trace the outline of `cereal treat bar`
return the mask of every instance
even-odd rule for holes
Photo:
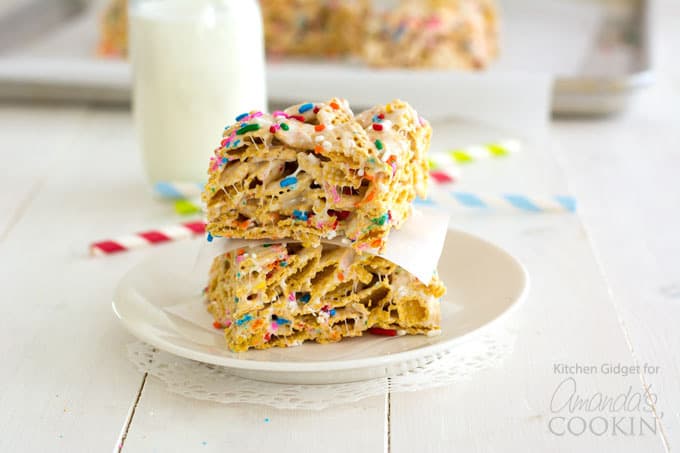
[[[497,54],[498,29],[497,24],[497,10],[493,0],[402,0],[398,7],[381,13],[375,13],[367,26],[363,57],[370,66],[384,67],[479,69],[487,67]]]
[[[325,54],[334,56],[341,55],[358,55],[363,45],[365,32],[365,25],[366,19],[369,15],[370,5],[371,0],[327,0],[326,5],[325,19],[325,24],[327,31],[325,38]]]
[[[324,36],[325,30],[322,22],[323,2],[316,0],[260,0],[265,34],[265,46],[268,53],[275,55],[299,55],[303,56],[322,55],[324,51]]]
[[[339,235],[352,242],[352,247],[358,251],[382,251],[391,228],[399,228],[411,213],[411,203],[417,195],[424,197],[427,191],[428,167],[426,155],[431,135],[431,126],[407,104],[397,100],[354,116],[346,100],[334,99],[324,103],[305,103],[272,113],[253,112],[236,117],[237,123],[226,129],[220,146],[211,160],[209,180],[203,193],[203,199],[207,205],[208,231],[211,235],[247,239],[291,238],[301,241],[306,246],[318,246],[322,238],[331,239]]]
[[[370,254],[356,254],[352,249],[326,244],[316,248],[305,248],[299,243],[272,243],[236,250],[219,256],[214,260],[206,293],[207,308],[215,320],[214,326],[224,330],[228,347],[235,352],[244,351],[251,348],[260,349],[298,345],[307,340],[323,343],[336,342],[345,337],[360,336],[369,329],[376,328],[396,330],[400,334],[438,334],[440,327],[440,298],[446,291],[436,274],[427,286],[406,271],[384,259]]]
[[[262,10],[267,52],[271,55],[314,56],[334,56],[345,55],[360,48],[363,37],[364,21],[368,11],[369,0],[260,0]]]
[[[127,56],[128,40],[127,21],[128,23],[127,12],[127,0],[113,0],[106,9],[101,20],[101,27],[100,40],[98,48],[98,54],[102,56],[111,57],[123,57]]]

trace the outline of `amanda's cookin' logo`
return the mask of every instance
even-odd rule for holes
[[[553,393],[550,402],[550,408],[551,416],[548,422],[548,428],[551,433],[557,436],[577,436],[588,435],[603,436],[607,435],[616,436],[641,436],[647,434],[656,434],[658,429],[658,418],[654,412],[657,401],[657,395],[648,387],[646,392],[642,391],[636,391],[629,385],[623,392],[609,393],[599,391],[591,393],[579,391],[577,380],[572,376],[564,378],[558,385]],[[580,374],[598,374],[593,372]]]

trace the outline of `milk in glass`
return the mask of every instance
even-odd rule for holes
[[[211,154],[219,144],[224,127],[243,111],[266,110],[265,75],[262,24],[258,2],[254,0],[133,0],[130,4],[130,25],[131,55],[134,76],[133,105],[134,116],[147,172],[152,183],[174,181],[200,182],[205,180]]]

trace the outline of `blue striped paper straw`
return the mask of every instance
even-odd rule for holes
[[[202,192],[204,187],[204,183],[184,182],[157,182],[154,186],[154,192],[163,198],[174,199],[181,199],[200,198]]]
[[[509,210],[530,213],[565,212],[575,212],[577,204],[575,197],[562,195],[544,196],[508,193],[504,194],[485,194],[473,192],[433,190],[430,197],[426,199],[417,198],[413,203],[423,206],[436,206],[449,208],[499,210]],[[200,195],[202,188],[202,184],[181,183],[160,183],[156,185],[157,191],[162,197],[183,200],[183,209],[191,207],[192,214],[201,210]],[[179,210],[178,213],[185,214]]]
[[[448,191],[440,192],[434,191],[435,198],[421,199],[416,200],[416,204],[423,205],[444,205],[448,207],[472,209],[503,210],[509,210],[530,213],[565,212],[575,212],[577,204],[575,198],[563,195],[545,196],[509,193],[503,194],[487,194],[459,191]]]

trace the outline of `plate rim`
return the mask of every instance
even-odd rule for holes
[[[148,257],[130,268],[117,283],[113,293],[112,308],[115,315],[133,336],[153,346],[183,358],[228,368],[248,371],[310,373],[329,371],[348,371],[384,367],[430,356],[452,348],[468,341],[474,335],[489,329],[510,315],[526,300],[530,287],[530,277],[524,264],[515,256],[502,247],[474,234],[449,226],[447,230],[480,242],[502,253],[520,270],[523,285],[520,293],[507,307],[488,322],[457,337],[444,341],[404,351],[366,358],[332,361],[287,362],[283,361],[258,361],[214,355],[178,346],[158,336],[154,336],[143,329],[138,328],[137,323],[127,318],[121,313],[116,301],[120,299],[123,285],[139,267],[155,257]],[[167,317],[166,313],[159,309],[163,315]]]

